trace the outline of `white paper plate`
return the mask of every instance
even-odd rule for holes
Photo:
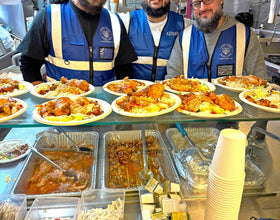
[[[280,109],[273,108],[260,105],[257,104],[250,101],[245,98],[248,95],[254,92],[254,88],[253,90],[249,90],[243,91],[243,92],[239,94],[239,98],[244,102],[259,109],[270,112],[276,113],[280,113]],[[280,99],[279,100],[280,102]]]
[[[186,114],[197,117],[206,118],[220,118],[227,117],[239,114],[241,111],[242,113],[242,107],[239,103],[235,101],[235,105],[236,107],[234,111],[228,113],[220,114],[213,114],[205,112],[192,112],[180,109],[179,108],[177,109],[176,110],[184,114]]]
[[[48,96],[48,94],[43,95],[39,94],[36,92],[36,88],[38,88],[38,87],[43,85],[41,84],[46,84],[50,85],[60,83],[59,81],[53,81],[55,82],[50,82],[39,84],[35,86],[33,86],[33,87],[30,91],[30,93],[34,96],[46,99],[54,99],[65,96],[65,95],[61,94],[62,95],[55,96],[51,96],[53,97]],[[78,95],[71,95],[71,97],[79,97],[88,95],[94,92],[95,88],[93,85],[89,84],[89,91],[86,92]],[[66,95],[68,98],[69,96],[70,95]]]
[[[22,90],[17,90],[13,92],[5,94],[0,94],[0,96],[9,97],[13,97],[21,95],[26,93],[30,91],[33,87],[34,86],[30,83],[25,81],[19,81],[19,83],[25,85],[26,87],[26,89]]]
[[[221,87],[227,90],[235,92],[241,92],[246,90],[250,90],[249,89],[243,88],[237,88],[231,87],[224,85],[220,84],[218,81],[218,80],[223,78],[225,77],[222,77],[214,79],[213,83],[216,85]],[[269,83],[268,84],[269,86]]]
[[[10,140],[5,140],[0,142],[0,148],[2,148],[7,144],[11,144],[16,145],[14,144],[20,145],[18,144],[22,145],[27,144],[28,146],[28,147],[27,151],[23,154],[22,154],[15,158],[10,159],[0,160],[0,164],[10,163],[11,162],[16,161],[28,155],[30,151],[30,147],[29,143],[22,139],[14,139]]]
[[[11,98],[17,101],[17,103],[21,104],[24,107],[15,113],[11,115],[6,117],[0,118],[0,123],[14,118],[24,113],[27,109],[27,103],[21,100],[16,98]],[[1,97],[0,95],[0,98],[10,98],[8,97]]]
[[[98,102],[101,106],[101,107],[104,112],[100,115],[93,118],[84,120],[76,121],[69,121],[65,122],[57,121],[53,121],[47,120],[41,117],[39,113],[38,115],[38,107],[35,108],[33,112],[33,118],[37,121],[41,123],[49,125],[62,126],[71,126],[85,124],[99,120],[100,120],[106,117],[112,112],[112,108],[110,104],[102,100],[94,98],[92,98],[86,97],[89,99],[94,101],[98,101]],[[43,103],[44,104],[47,102]]]
[[[124,80],[116,80],[114,81],[113,81],[106,83],[103,87],[104,90],[109,93],[115,95],[119,96],[126,95],[125,93],[120,93],[112,91],[109,89],[108,88],[109,85],[113,83],[117,83],[122,81]],[[139,91],[145,88],[149,85],[154,84],[154,82],[149,81],[145,80],[135,79],[128,79],[131,80],[135,80],[141,82],[142,82],[146,85],[142,87],[138,87],[140,88],[136,91]]]
[[[192,92],[190,92],[178,91],[170,88],[168,85],[164,84],[165,88],[165,90],[173,93],[180,94],[188,94]],[[202,80],[198,79],[200,83],[205,83],[209,88],[210,89],[206,91],[215,91],[216,89],[215,85],[209,82]],[[198,94],[202,92],[193,92],[194,94]],[[165,80],[160,83],[162,83],[167,81],[169,80]],[[190,78],[189,80],[191,80]],[[196,78],[195,80],[197,80]]]
[[[122,96],[114,100],[111,105],[112,105],[112,107],[113,111],[121,115],[132,117],[149,117],[161,115],[168,113],[174,110],[181,105],[181,99],[177,95],[170,93],[164,93],[170,95],[170,98],[175,100],[175,103],[171,108],[165,109],[161,111],[149,113],[142,113],[136,114],[138,113],[133,113],[125,111],[122,109],[120,109],[116,103],[116,101],[125,97],[127,96]]]

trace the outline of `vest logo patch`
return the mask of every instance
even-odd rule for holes
[[[220,57],[223,59],[227,59],[232,58],[233,54],[233,48],[231,44],[225,43],[227,44],[223,44],[220,48]]]
[[[178,32],[173,32],[169,31],[168,33],[167,31],[167,36],[177,36]]]
[[[111,42],[113,41],[113,37],[112,32],[108,27],[102,27],[100,30],[100,35],[103,42]]]

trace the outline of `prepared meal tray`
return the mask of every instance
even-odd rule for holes
[[[81,199],[81,203],[78,220],[86,220],[90,219],[107,220],[111,219],[114,220],[120,220],[124,219],[124,215],[125,193],[125,189],[92,189],[83,191]]]
[[[103,135],[102,158],[104,158],[103,163],[102,188],[124,188],[127,190],[138,190],[139,187],[145,184],[139,177],[139,173],[143,168],[143,152],[141,130],[135,130],[131,131],[112,131],[108,132]],[[159,132],[154,130],[146,130],[145,132],[147,148],[147,161],[148,167],[153,173],[155,179],[162,183],[167,179],[179,183],[179,179],[165,144]]]
[[[25,217],[25,220],[74,220],[78,219],[78,213],[80,205],[80,198],[70,197],[46,197],[44,198],[36,198],[33,202],[31,207],[29,211]]]
[[[11,190],[11,194],[27,194],[27,199],[33,199],[37,197],[56,196],[80,196],[82,191],[88,189],[95,188],[96,184],[96,172],[98,148],[98,133],[94,132],[71,132],[67,134],[76,144],[81,145],[92,146],[93,151],[79,151],[73,150],[73,144],[61,134],[44,133],[44,134],[37,137],[38,141],[35,147],[42,153],[65,170],[69,170],[77,174],[77,181],[72,177],[65,176],[62,171],[56,168],[48,162],[41,159],[37,154],[31,153],[26,160]]]
[[[219,135],[219,130],[215,128],[184,128],[193,142],[199,147],[204,157],[210,161],[209,163],[201,160],[201,156],[195,151],[192,151],[190,146],[185,137],[175,128],[171,128],[167,129],[165,133],[167,138],[172,146],[172,155],[175,165],[180,176],[184,178],[187,182],[187,188],[190,190],[195,190],[204,191],[207,189],[208,181],[208,176],[209,166],[213,156]],[[252,189],[261,187],[265,179],[265,177],[263,173],[253,162],[246,158],[245,165],[245,170],[246,176],[244,185],[245,189]]]

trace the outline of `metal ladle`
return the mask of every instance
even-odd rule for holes
[[[63,174],[68,177],[74,177],[74,180],[77,181],[78,179],[77,175],[75,175],[77,174],[71,171],[67,170],[66,170],[62,168],[51,160],[42,154],[38,151],[37,150],[34,146],[36,145],[37,141],[35,141],[35,142],[31,148],[31,151],[35,153],[44,160],[48,162],[57,168],[63,171]]]
[[[93,150],[89,148],[84,146],[79,147],[69,136],[70,135],[67,135],[65,131],[60,127],[56,127],[56,129],[64,135],[65,135],[66,138],[73,144],[77,151],[91,151]]]
[[[141,132],[142,136],[143,148],[143,169],[139,172],[139,176],[142,181],[142,182],[146,184],[147,181],[152,177],[153,177],[153,174],[151,170],[150,171],[147,164],[147,160],[146,143],[145,131],[144,128]]]
[[[209,165],[210,163],[209,159],[205,157],[201,151],[201,149],[195,145],[195,144],[190,138],[187,133],[184,129],[181,123],[175,123],[175,124],[177,128],[184,137],[185,137],[192,148],[193,149],[193,153],[197,152],[204,166],[205,165]]]

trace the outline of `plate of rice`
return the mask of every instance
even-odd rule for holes
[[[261,88],[265,88],[269,86],[269,85],[266,80],[263,79],[259,77],[252,75],[249,75],[245,76],[227,76],[218,78],[214,80],[214,84],[230,91],[239,92],[243,92],[241,91],[247,90]]]
[[[125,95],[120,97],[116,99],[111,103],[113,111],[119,114],[131,117],[150,117],[165,114],[170,112],[176,109],[181,103],[181,99],[175,94],[169,93],[164,92],[164,85],[157,83],[149,86],[143,90],[137,92],[130,95]]]
[[[254,89],[252,90],[246,90],[239,94],[239,98],[244,102],[259,109],[270,112],[276,113],[280,113],[280,91],[272,89]]]
[[[84,80],[72,79],[68,80],[66,77],[62,77],[60,81],[56,81],[38,84],[31,89],[30,92],[34,96],[46,99],[55,99],[61,97],[76,97],[85,96],[90,94],[94,92],[95,88],[95,87]]]
[[[177,76],[173,78],[165,80],[161,82],[165,87],[165,89],[166,91],[178,94],[198,93],[201,93],[209,91],[215,91],[216,89],[215,85],[211,83],[200,79],[192,78],[184,78],[184,76]]]
[[[57,99],[49,101],[39,105],[36,105],[33,114],[33,118],[37,121],[44,124],[60,126],[68,126],[79,125],[88,123],[100,120],[106,117],[111,113],[112,109],[110,104],[102,100],[94,98],[82,97],[61,97]]]
[[[139,91],[145,88],[149,85],[153,84],[153,82],[144,80],[136,79],[128,79],[128,77],[126,77],[122,80],[117,80],[106,83],[103,87],[104,90],[109,93],[115,95],[120,96]]]
[[[31,88],[32,90],[33,86],[31,83],[24,81],[20,81],[9,78],[0,78],[0,96],[11,97],[13,97],[21,95],[27,93]]]
[[[27,103],[22,100],[12,97],[0,97],[0,123],[14,118],[24,113],[27,109]]]
[[[236,115],[242,112],[242,107],[239,103],[235,101],[230,97],[225,94],[221,94],[217,95],[213,92],[209,92],[201,94],[196,94],[192,93],[183,95],[179,95],[182,101],[182,103],[180,107],[175,110],[185,114],[197,117],[206,118],[221,118]]]

